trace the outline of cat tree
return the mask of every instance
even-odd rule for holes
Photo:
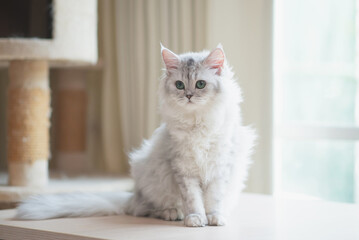
[[[56,159],[62,162],[58,166],[60,170],[80,169],[86,161],[86,116],[84,112],[78,113],[79,109],[86,109],[86,74],[78,74],[69,68],[86,69],[97,62],[97,0],[38,0],[34,1],[22,0],[0,1],[0,66],[8,66],[9,78],[7,105],[7,150],[8,174],[7,187],[0,174],[0,209],[14,207],[16,203],[33,194],[71,192],[75,191],[90,192],[128,190],[132,189],[134,183],[127,177],[118,177],[98,175],[84,176],[78,176],[74,178],[49,178],[48,161],[51,155],[49,148],[49,134],[51,110],[50,106],[51,98],[49,84],[49,68],[54,67],[67,68],[67,70],[56,70],[54,79],[57,90],[55,108],[57,112],[55,128],[58,133],[54,135],[56,144],[55,151]]]
[[[9,181],[9,186],[45,186],[48,181],[49,137],[50,118],[51,112],[50,105],[49,66],[70,66],[97,63],[97,0],[85,0],[21,1],[17,0],[3,3],[3,14],[7,14],[9,26],[2,25],[9,36],[0,36],[0,61],[9,62],[9,80],[7,110],[7,153]],[[28,18],[24,18],[22,13],[27,14]],[[20,35],[21,37],[12,37],[11,35]],[[19,23],[22,19],[24,24]],[[18,15],[13,13],[18,11]]]

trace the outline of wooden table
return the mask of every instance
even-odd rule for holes
[[[14,216],[15,210],[6,210],[0,211],[0,239],[10,240],[15,239],[34,239],[38,240],[45,239],[129,239],[133,240],[140,239],[148,239],[159,240],[163,239],[182,240],[198,239],[213,240],[224,239],[249,240],[256,239],[311,240],[332,240],[359,240],[359,205],[327,202],[310,200],[280,200],[269,196],[252,194],[243,194],[239,206],[233,213],[226,227],[185,228],[182,222],[169,222],[156,219],[130,217],[132,216],[118,216],[66,219],[56,219],[41,221],[14,221],[10,219]]]

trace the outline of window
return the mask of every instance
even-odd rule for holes
[[[313,198],[351,203],[359,201],[355,173],[355,167],[358,163],[359,145],[359,103],[357,72],[357,55],[358,51],[356,33],[356,0],[276,0],[274,12],[274,143],[274,167],[275,171],[274,190],[276,195],[293,196],[307,198]]]

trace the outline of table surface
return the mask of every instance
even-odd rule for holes
[[[223,227],[216,227],[190,228],[184,227],[183,222],[170,222],[157,219],[143,218],[128,216],[116,216],[81,218],[54,219],[39,221],[15,221],[11,219],[15,215],[15,210],[6,210],[0,211],[0,239],[10,240],[15,239],[34,239],[38,240],[45,239],[122,239],[151,239],[155,240],[168,239],[200,239],[210,240],[215,239],[237,239],[254,240],[278,239],[289,240],[293,239],[304,240],[329,240],[333,239],[348,240],[359,240],[359,205],[310,200],[276,199],[270,196],[253,194],[242,194],[239,205],[228,220],[228,224]]]

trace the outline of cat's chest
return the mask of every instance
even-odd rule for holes
[[[180,129],[176,129],[172,131],[172,139],[174,143],[178,148],[179,151],[183,154],[189,154],[193,156],[201,155],[205,155],[216,150],[221,137],[218,132],[212,131],[208,127],[202,126],[194,126],[190,128]]]
[[[198,129],[187,133],[182,132],[181,135],[177,134],[177,137],[174,141],[176,150],[176,154],[177,158],[175,164],[176,169],[182,174],[193,177],[198,177],[204,180],[204,181],[208,180],[216,175],[216,171],[219,171],[221,166],[223,165],[222,157],[225,150],[223,144],[223,135],[216,133],[207,131],[207,132],[202,129]]]

